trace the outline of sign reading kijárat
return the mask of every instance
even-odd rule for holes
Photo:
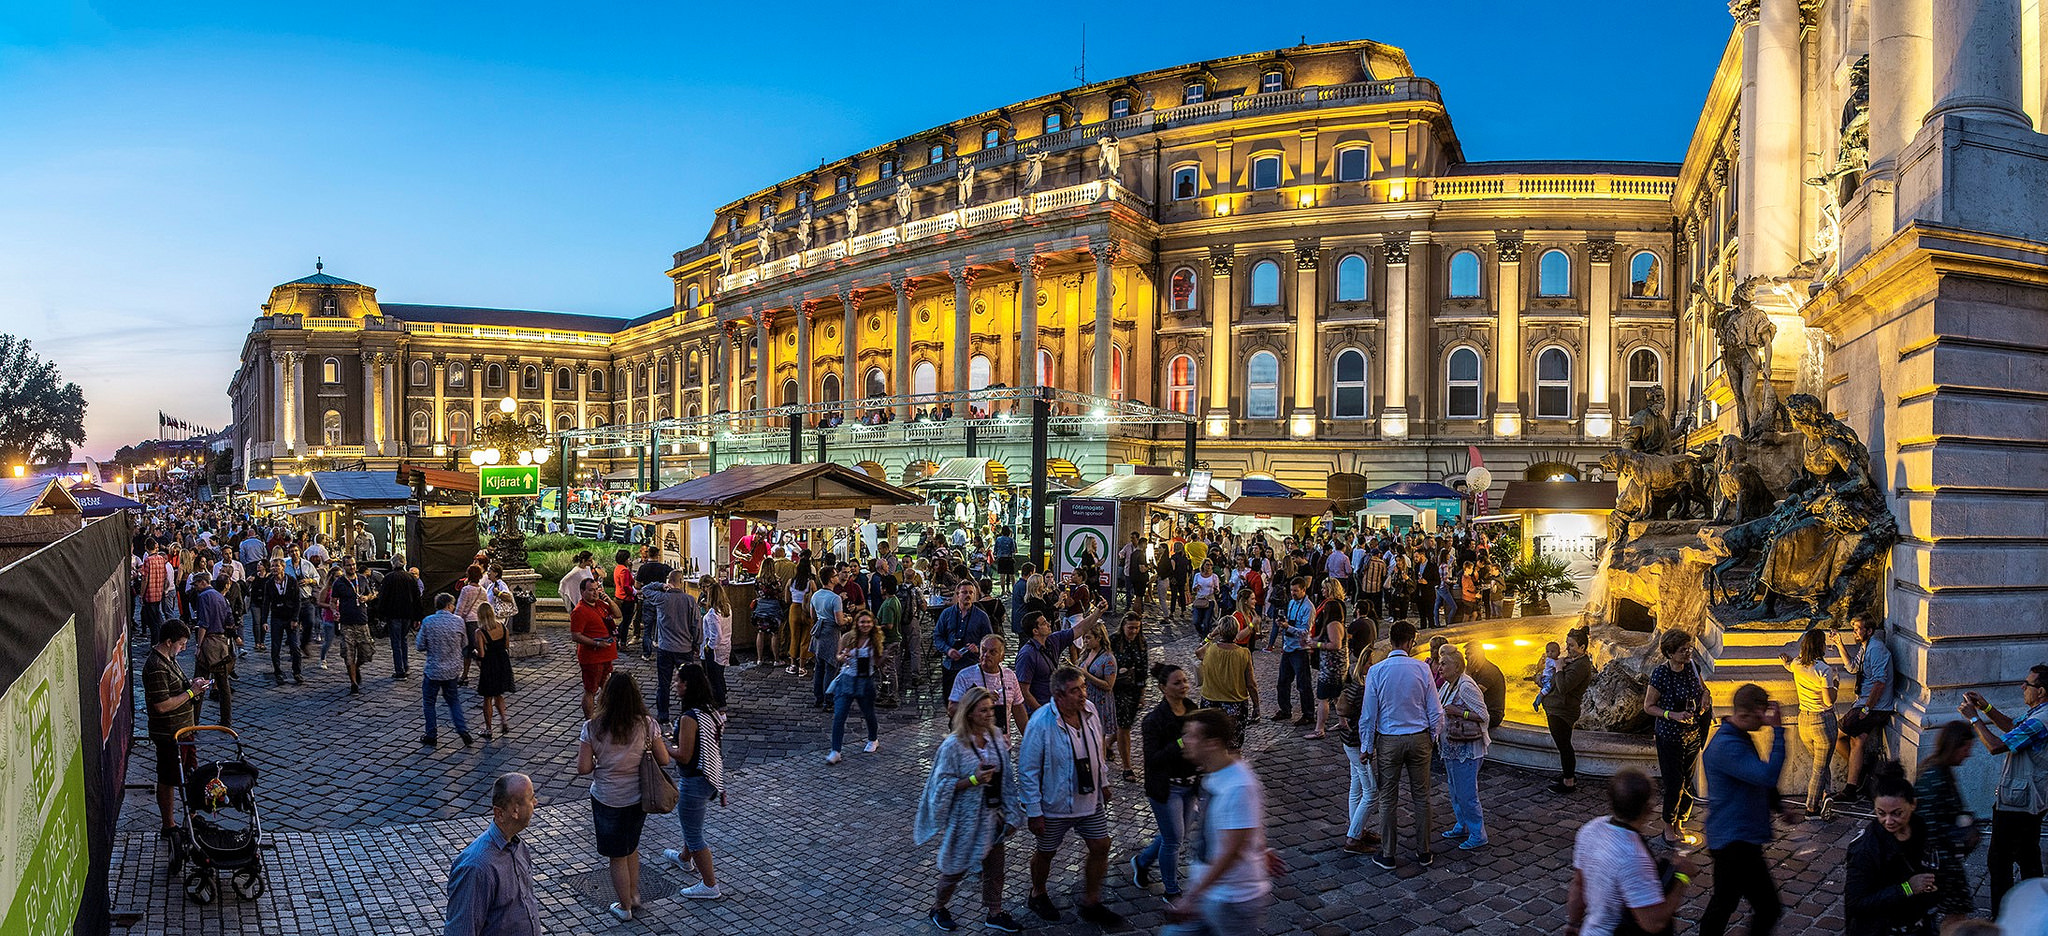
[[[479,497],[535,496],[539,493],[540,466],[484,466],[480,468]]]

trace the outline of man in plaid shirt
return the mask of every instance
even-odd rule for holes
[[[166,596],[175,594],[174,572],[161,545],[154,545],[143,563],[140,585],[142,602],[141,621],[146,635],[153,640],[164,619],[163,615]]]

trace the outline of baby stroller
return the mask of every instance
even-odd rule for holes
[[[183,884],[187,899],[199,904],[210,904],[217,896],[220,875],[226,872],[235,891],[243,899],[253,899],[265,892],[267,881],[259,848],[260,813],[254,793],[259,771],[247,759],[237,732],[225,726],[197,726],[180,729],[176,734],[181,774],[179,788],[186,819],[173,839],[172,877],[184,872]]]

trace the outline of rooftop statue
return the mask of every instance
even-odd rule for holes
[[[1105,135],[1097,140],[1100,153],[1100,161],[1103,173],[1108,178],[1114,180],[1119,177],[1120,168],[1119,141],[1112,136]]]
[[[844,214],[844,218],[848,235],[857,234],[859,227],[859,206],[857,200],[850,196]]]
[[[892,196],[900,223],[906,223],[911,220],[914,198],[912,190],[906,179],[899,176],[897,186]]]
[[[1026,176],[1024,185],[1027,190],[1035,190],[1043,177],[1043,164],[1047,154],[1041,150],[1029,153],[1026,158]]]

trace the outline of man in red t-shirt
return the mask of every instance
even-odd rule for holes
[[[596,694],[612,673],[617,654],[616,640],[613,634],[613,623],[617,616],[617,609],[597,579],[583,580],[581,599],[571,614],[571,635],[577,646],[577,656],[582,678],[583,693],[582,704],[586,720],[593,717]]]

